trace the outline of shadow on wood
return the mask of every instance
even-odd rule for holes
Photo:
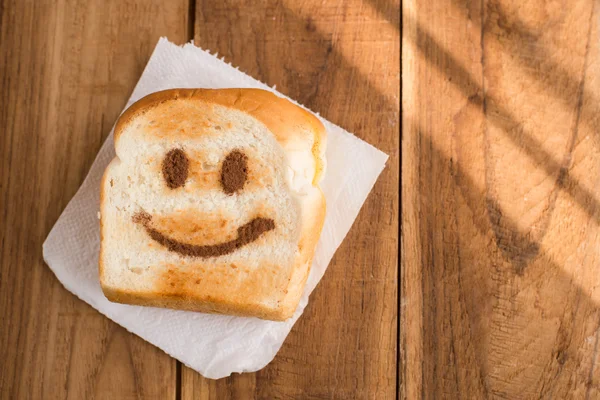
[[[549,175],[555,177],[556,188],[563,190],[575,199],[577,203],[596,223],[600,223],[600,217],[597,212],[600,203],[587,188],[582,185],[568,173],[571,160],[571,155],[576,138],[579,122],[575,125],[565,150],[565,154],[562,160],[557,161],[552,154],[545,150],[543,143],[539,141],[532,135],[522,129],[520,120],[516,117],[499,102],[494,100],[490,95],[484,92],[482,88],[450,53],[439,45],[421,26],[417,24],[417,39],[416,47],[427,59],[431,65],[437,68],[441,73],[446,74],[449,81],[464,94],[468,101],[477,106],[482,106],[485,116],[494,115],[493,123],[517,146],[523,149],[528,156]],[[505,227],[501,226],[504,222],[503,214],[496,207],[496,203],[489,202],[490,212],[495,220],[494,227],[499,248],[505,251],[506,256],[515,260],[517,270],[521,272],[525,268],[527,261],[536,255],[538,248],[532,242],[522,241],[518,234],[503,235],[498,233],[509,228],[510,223]],[[547,215],[552,213],[558,191],[556,190],[551,193],[550,209]],[[547,227],[547,221],[545,221],[543,229],[538,229],[538,235],[543,236]],[[583,84],[578,84],[578,90],[583,91]],[[584,94],[579,94],[579,102]]]
[[[366,2],[377,11],[378,15],[382,17],[386,20],[396,29],[400,32],[400,21],[401,13],[400,8],[398,3],[391,1],[366,0]]]
[[[595,40],[598,28],[591,2],[577,1],[569,8],[533,2],[491,1],[444,1],[433,4],[407,0],[403,12],[403,72],[403,170],[402,205],[401,354],[402,368],[400,394],[406,398],[540,398],[597,398],[599,386],[598,362],[600,233],[598,192],[600,141],[595,128],[600,125],[595,99],[600,91],[597,66],[599,47]],[[557,25],[540,33],[540,39],[516,56],[519,41],[534,34],[522,30],[535,25],[537,19],[558,20]],[[515,23],[522,31],[507,39],[497,29]],[[514,12],[533,18],[528,22],[517,22]],[[512,14],[504,8],[513,5]]]
[[[513,379],[527,372],[514,363],[522,349],[519,340],[529,332],[542,332],[549,321],[546,316],[534,316],[528,309],[549,302],[561,305],[561,321],[556,340],[547,353],[538,353],[537,358],[544,366],[539,372],[540,378],[545,382],[541,396],[553,394],[560,381],[553,379],[567,364],[579,364],[578,351],[593,334],[593,359],[597,356],[598,332],[584,327],[588,318],[597,321],[599,304],[549,255],[525,233],[518,230],[515,222],[505,216],[503,221],[516,241],[522,241],[540,250],[531,262],[535,265],[526,276],[519,276],[510,263],[487,253],[482,247],[478,262],[460,255],[463,248],[461,232],[456,232],[456,219],[466,216],[454,209],[459,201],[444,199],[427,184],[419,184],[422,222],[418,232],[423,253],[427,254],[421,266],[403,266],[422,269],[423,307],[422,323],[425,372],[423,378],[424,392],[431,394],[435,388],[448,386],[441,379],[454,379],[453,390],[445,393],[480,394],[486,398],[490,395],[502,395],[494,380],[507,378],[495,372],[507,367],[512,369]],[[413,127],[410,132],[416,134],[422,150],[421,157],[426,157],[433,170],[446,170],[456,189],[462,193],[473,218],[461,223],[472,223],[482,238],[488,238],[494,222],[488,210],[490,199],[486,196],[485,189],[477,186],[458,162],[445,156],[419,127]],[[591,375],[595,366],[594,361],[587,366],[591,390]],[[436,179],[431,173],[423,172],[422,180]],[[503,215],[508,214],[495,204],[493,210]],[[446,213],[441,222],[431,216]],[[533,300],[531,304],[523,303],[521,297]],[[465,386],[477,382],[481,387]],[[484,266],[488,271],[477,270]],[[529,297],[527,291],[536,293]],[[486,243],[484,239],[475,243]],[[410,302],[408,297],[402,301]]]
[[[331,263],[325,276],[313,294],[305,313],[295,326],[274,361],[256,374],[237,375],[215,382],[205,380],[189,369],[183,368],[182,398],[193,398],[199,387],[220,399],[255,398],[396,398],[398,197],[399,121],[399,32],[358,0],[330,2],[305,1],[263,2],[229,0],[224,2],[197,2],[195,44],[221,56],[250,75],[270,85],[276,84],[278,90],[386,152],[391,156],[353,227]],[[379,8],[399,7],[399,3],[381,0]]]

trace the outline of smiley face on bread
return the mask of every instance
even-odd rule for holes
[[[274,222],[271,218],[261,217],[256,217],[237,229],[237,235],[234,239],[222,237],[223,241],[213,244],[193,244],[186,237],[182,240],[161,232],[160,228],[155,228],[152,223],[152,215],[143,210],[133,215],[132,221],[143,225],[151,238],[171,251],[190,257],[201,257],[205,258],[222,256],[230,253],[256,240],[263,234],[274,229]],[[247,179],[247,157],[242,151],[235,149],[227,155],[222,163],[219,183],[225,194],[232,195],[242,190]],[[163,177],[167,186],[172,189],[176,189],[185,185],[189,172],[189,161],[184,150],[178,148],[168,151],[162,163]],[[196,232],[202,229],[202,225],[197,225],[198,221],[193,220],[176,230],[190,238]],[[219,228],[205,226],[205,231],[214,233]],[[220,226],[226,226],[228,221],[222,220]],[[165,222],[157,224],[164,227]],[[193,231],[188,230],[191,225]]]
[[[101,231],[100,280],[106,298],[116,302],[257,317],[276,320],[288,319],[296,308],[305,283],[325,215],[325,203],[319,184],[324,172],[325,129],[318,119],[301,108],[267,91],[252,89],[201,90],[180,89],[155,93],[142,99],[130,107],[119,119],[114,134],[116,157],[106,169],[101,188]]]

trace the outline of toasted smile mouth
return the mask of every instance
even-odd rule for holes
[[[175,252],[184,256],[204,258],[217,257],[231,253],[244,246],[255,241],[263,234],[274,229],[276,225],[272,219],[260,217],[256,218],[241,226],[237,230],[237,238],[223,243],[211,245],[197,245],[181,242],[168,236],[151,226],[152,215],[142,211],[135,214],[132,219],[134,223],[139,223],[144,227],[148,235],[155,241],[166,248],[170,251]]]

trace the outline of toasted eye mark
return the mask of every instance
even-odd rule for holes
[[[188,175],[189,165],[189,160],[183,150],[179,149],[171,149],[166,155],[162,163],[162,171],[165,182],[169,188],[174,189],[184,185]]]
[[[247,179],[248,172],[247,163],[247,156],[242,152],[238,150],[232,150],[226,157],[222,165],[220,182],[223,189],[226,194],[231,195],[242,189]]]

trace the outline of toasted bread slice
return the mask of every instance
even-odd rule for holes
[[[99,263],[100,282],[106,298],[114,302],[255,317],[273,320],[285,320],[293,315],[302,293],[325,217],[325,199],[318,185],[325,171],[325,129],[316,117],[298,106],[267,91],[255,89],[176,89],[154,93],[136,102],[119,117],[114,134],[116,156],[106,169],[101,186],[101,247]]]

